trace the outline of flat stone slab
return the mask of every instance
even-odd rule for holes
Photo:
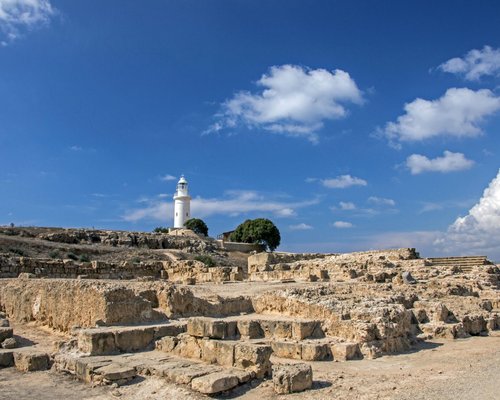
[[[137,374],[135,368],[121,364],[114,363],[98,368],[94,371],[96,375],[100,375],[104,379],[111,381],[114,381],[126,379],[130,379],[134,378]]]
[[[310,365],[303,363],[299,363],[297,364],[289,364],[273,365],[272,369],[273,373],[273,383],[274,391],[278,394],[287,394],[302,391],[311,388],[313,380],[312,369]]]
[[[49,369],[50,359],[47,353],[42,352],[14,351],[14,364],[16,368],[20,371],[24,372],[45,370]]]
[[[232,389],[238,385],[239,381],[238,376],[230,372],[224,371],[220,371],[222,372],[217,372],[193,379],[191,383],[191,388],[194,390],[204,394],[214,394],[226,391]]]

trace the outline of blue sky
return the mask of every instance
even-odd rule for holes
[[[267,217],[274,221],[282,233],[281,250],[334,252],[386,247],[415,246],[425,255],[485,253],[500,260],[500,189],[499,166],[500,136],[500,4],[496,1],[155,1],[112,1],[0,0],[0,159],[0,224],[106,228],[144,231],[173,224],[172,199],[177,177],[185,173],[193,198],[192,215],[206,220],[212,236],[235,227],[246,218]]]

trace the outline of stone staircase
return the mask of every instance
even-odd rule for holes
[[[427,258],[426,261],[427,264],[433,266],[457,266],[461,268],[463,272],[471,272],[474,266],[488,265],[492,264],[491,263],[486,256],[463,256],[461,257],[453,257],[431,258]]]

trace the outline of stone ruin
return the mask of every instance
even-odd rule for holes
[[[50,368],[94,384],[126,383],[138,376],[153,375],[208,395],[229,391],[241,385],[271,379],[277,394],[308,390],[313,384],[313,362],[343,362],[364,358],[374,358],[407,351],[419,342],[435,338],[457,339],[475,335],[485,335],[500,327],[500,269],[485,257],[421,258],[415,249],[382,250],[343,254],[246,253],[224,249],[211,239],[191,235],[146,234],[108,231],[29,228],[2,228],[0,234],[0,367],[14,366],[22,372]],[[65,339],[56,341],[50,349],[33,346],[18,346],[9,320],[14,324],[30,324],[49,327],[64,335]]]

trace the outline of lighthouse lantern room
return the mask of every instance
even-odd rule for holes
[[[182,175],[178,182],[177,187],[177,191],[173,197],[174,201],[174,228],[183,228],[186,221],[191,218],[190,213],[190,202],[191,198],[188,192],[188,183],[184,176]]]

